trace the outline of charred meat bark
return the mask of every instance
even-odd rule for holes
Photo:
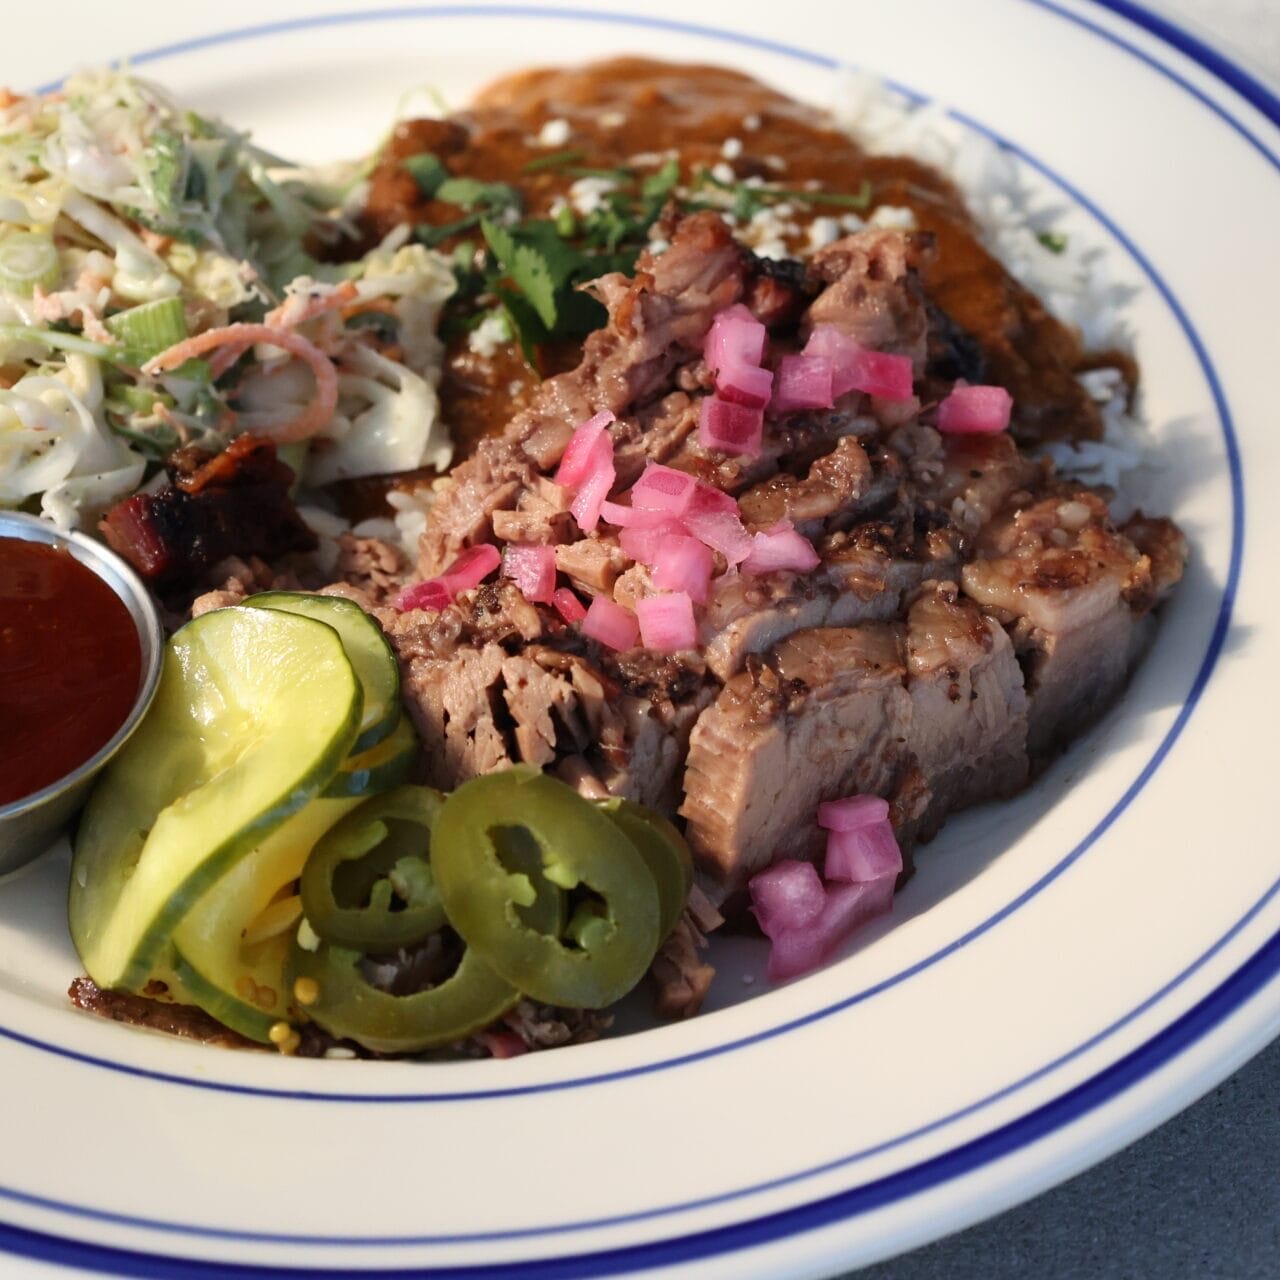
[[[316,537],[295,509],[289,493],[294,477],[292,470],[278,459],[272,442],[247,434],[237,437],[222,453],[212,458],[184,449],[170,461],[171,483],[153,493],[139,493],[111,507],[101,523],[104,537],[146,580],[165,590],[196,586],[210,567],[225,557],[257,555],[267,559],[316,548]]]

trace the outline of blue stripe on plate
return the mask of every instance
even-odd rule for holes
[[[1054,1101],[984,1137],[880,1181],[751,1222],[648,1245],[578,1257],[480,1268],[485,1274],[530,1276],[614,1274],[637,1267],[697,1258],[759,1244],[891,1203],[978,1167],[1055,1131],[1143,1078],[1212,1029],[1273,977],[1280,966],[1280,935],[1276,936],[1209,997],[1133,1053]],[[1093,204],[1032,157],[1022,157],[1065,188],[1124,242],[1171,306],[1195,348],[1218,405],[1227,446],[1235,502],[1231,570],[1209,651],[1179,718],[1146,769],[1089,840],[1076,848],[1048,877],[987,923],[988,928],[1072,863],[1133,798],[1164,757],[1204,687],[1225,637],[1242,551],[1243,492],[1238,451],[1223,391],[1198,334],[1164,281],[1129,239]],[[284,1276],[316,1273],[279,1268],[197,1263],[79,1244],[18,1228],[0,1227],[0,1247],[28,1256],[132,1276]],[[1280,125],[1280,103],[1261,86],[1195,40],[1123,0],[1094,0],[1168,40],[1214,73]],[[399,17],[503,12],[531,17],[531,11],[455,5],[447,9],[383,11],[362,15],[337,15],[222,34],[151,51],[135,62],[235,39],[334,22]],[[1125,49],[1190,92],[1246,138],[1278,169],[1276,157],[1246,128],[1179,75],[1105,29],[1046,0],[1029,0]],[[968,1114],[1077,1056],[1169,993],[1230,941],[1280,889],[1280,882],[1207,953],[1144,1004],[1081,1048],[960,1114]],[[749,36],[653,19],[542,9],[533,15],[619,21],[703,34],[831,66],[831,59]],[[378,1270],[380,1276],[476,1275],[476,1268],[448,1270]],[[811,1021],[866,998],[888,984],[883,984],[800,1022]],[[457,1100],[436,1095],[395,1099],[410,1101]],[[794,1023],[739,1043],[750,1043],[800,1024]],[[1006,145],[1007,141],[971,120],[964,121]],[[14,1035],[25,1042],[63,1054],[67,1051]],[[382,1101],[358,1096],[336,1095],[341,1101]],[[202,1229],[163,1224],[169,1229],[203,1234]],[[810,1170],[779,1181],[788,1182],[822,1171]],[[98,1065],[131,1070],[99,1059],[86,1059]],[[940,952],[931,964],[977,933]],[[837,1163],[866,1158],[864,1151]],[[197,1084],[175,1076],[160,1079]]]

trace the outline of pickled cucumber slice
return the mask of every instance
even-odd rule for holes
[[[280,591],[255,594],[242,607],[273,609],[312,618],[333,627],[339,634],[363,691],[363,716],[353,752],[361,753],[380,743],[395,730],[400,720],[400,676],[396,659],[380,627],[365,611],[352,601],[339,597]]]
[[[362,691],[336,630],[312,618],[278,610],[233,608],[211,612],[187,624],[168,642],[158,696],[141,726],[96,784],[76,835],[69,900],[69,922],[73,940],[90,977],[101,987],[139,989],[163,957],[178,922],[223,875],[325,788],[353,747],[362,719]]]

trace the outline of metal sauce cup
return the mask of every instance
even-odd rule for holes
[[[0,875],[10,872],[45,851],[83,803],[94,778],[136,728],[149,707],[158,686],[165,642],[157,611],[145,587],[122,559],[84,533],[61,533],[48,522],[28,515],[0,510],[0,536],[64,547],[76,560],[105,582],[125,604],[135,624],[141,648],[141,672],[138,693],[129,715],[109,741],[90,758],[56,782],[16,801],[0,806]]]

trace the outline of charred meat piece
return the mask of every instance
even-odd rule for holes
[[[225,557],[258,555],[266,559],[315,549],[318,540],[298,514],[289,495],[294,473],[278,459],[272,442],[244,433],[217,456],[197,456],[186,450],[173,464],[173,482],[154,493],[139,493],[110,508],[101,524],[107,543],[127,560],[148,581],[164,589],[196,586],[207,569]]]

